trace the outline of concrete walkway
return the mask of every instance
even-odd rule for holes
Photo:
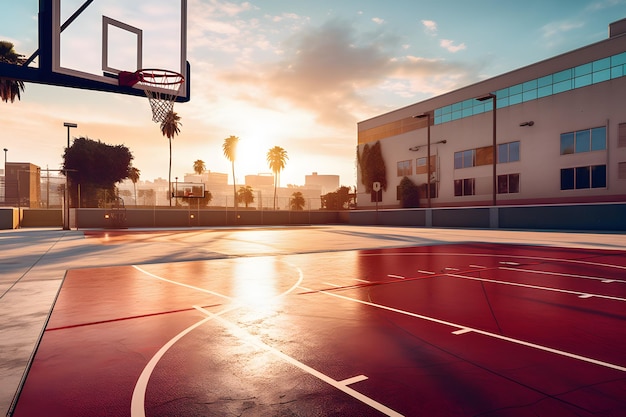
[[[279,255],[365,249],[475,242],[506,243],[615,250],[626,251],[626,234],[606,234],[483,230],[437,229],[350,226],[311,226],[307,227],[273,227],[166,230],[88,231],[67,231],[47,229],[28,229],[0,231],[0,412],[7,413],[44,326],[67,269],[154,263],[165,263],[246,256]]]

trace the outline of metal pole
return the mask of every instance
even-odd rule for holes
[[[427,114],[427,196],[428,208],[431,208],[431,160],[430,156],[431,154],[431,136],[430,132],[431,118],[431,114],[429,111]]]
[[[493,145],[493,164],[492,168],[493,172],[492,195],[492,205],[496,207],[497,201],[496,202],[497,186],[497,174],[496,170],[497,160],[497,155],[496,122],[496,96],[492,94],[492,101],[493,123],[493,139],[492,137],[493,142],[492,147]]]
[[[69,218],[70,214],[69,199],[68,172],[66,168],[65,173],[66,180],[65,181],[65,214],[64,219],[63,230],[70,230],[70,223]],[[76,128],[78,124],[74,123],[65,122],[64,125],[67,129],[67,142],[66,153],[69,149],[70,145],[70,128]]]

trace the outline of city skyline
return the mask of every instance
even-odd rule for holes
[[[303,185],[305,176],[315,172],[339,175],[341,185],[356,186],[355,156],[357,122],[601,40],[607,37],[608,24],[626,16],[626,0],[570,1],[565,8],[560,2],[510,2],[482,1],[477,4],[458,1],[435,4],[420,1],[386,4],[373,1],[341,3],[322,1],[313,5],[279,1],[270,3],[189,0],[188,57],[192,67],[191,102],[176,104],[175,109],[182,118],[181,134],[173,140],[172,178],[193,172],[193,161],[201,158],[209,171],[228,173],[231,184],[230,163],[222,154],[223,139],[231,135],[240,137],[235,183],[244,183],[245,176],[271,172],[264,157],[272,146],[282,146],[289,157],[279,185]],[[151,119],[147,99],[27,83],[21,102],[1,103],[2,148],[7,148],[9,162],[30,162],[43,168],[58,169],[68,133],[63,122],[74,122],[79,126],[71,130],[72,137],[84,136],[111,144],[125,144],[135,156],[134,166],[141,171],[141,180],[167,178],[168,143]],[[36,17],[38,0],[6,4],[0,22],[0,40],[12,41],[18,52],[29,56],[36,48]]]

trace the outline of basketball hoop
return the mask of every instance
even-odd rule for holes
[[[143,69],[132,73],[126,72],[120,72],[119,77],[119,85],[132,86],[138,83],[142,86],[147,97],[150,103],[153,116],[152,120],[156,123],[162,123],[168,114],[173,111],[174,103],[180,92],[184,80],[184,76],[174,71],[159,69]]]

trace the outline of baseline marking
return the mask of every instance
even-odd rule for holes
[[[602,277],[573,274],[555,272],[535,270],[531,270],[519,268],[500,267],[499,269],[512,271],[517,272],[524,272],[537,274],[550,275],[578,278],[595,280],[599,280],[604,283],[610,283],[615,282],[626,283],[626,281],[613,279],[609,279]]]
[[[348,384],[343,381],[337,381],[322,373],[270,346],[266,344],[235,324],[199,306],[193,306],[199,311],[209,316],[208,319],[214,319],[219,322],[241,340],[266,351],[328,384],[349,395],[367,405],[391,417],[403,417],[403,415],[372,399],[347,386]]]
[[[339,383],[348,386],[346,385],[351,385],[368,379],[368,377],[364,375],[360,375],[350,378],[337,382]]]
[[[312,290],[305,287],[300,287],[309,292],[317,292],[329,296],[389,311],[396,313],[405,315],[459,329],[467,330],[489,337],[528,347],[585,362],[620,371],[626,372],[626,366],[622,366],[594,359],[552,348],[521,340],[474,328],[419,314],[367,301],[357,299],[321,290]]]

